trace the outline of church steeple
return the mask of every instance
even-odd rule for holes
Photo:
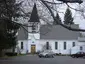
[[[30,20],[28,22],[28,26],[30,26],[29,29],[30,34],[31,33],[35,33],[39,32],[39,25],[40,23],[37,10],[36,4],[34,2],[34,6],[31,14]]]
[[[35,2],[34,5],[31,15],[30,20],[27,22],[40,22],[39,19],[37,10]]]

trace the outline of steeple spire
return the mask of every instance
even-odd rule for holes
[[[40,22],[39,19],[37,10],[36,5],[36,3],[34,3],[34,5],[31,15],[30,20],[27,22]]]

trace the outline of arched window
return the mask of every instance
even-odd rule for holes
[[[23,42],[21,42],[21,49],[23,49]]]
[[[58,42],[55,42],[55,49],[58,49]]]
[[[84,47],[80,46],[80,50],[83,50],[83,48]]]
[[[72,46],[74,47],[75,46],[75,42],[74,41]]]
[[[66,50],[66,42],[64,42],[64,50]]]
[[[46,42],[46,49],[49,50],[49,42]]]

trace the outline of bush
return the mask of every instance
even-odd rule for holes
[[[37,51],[36,54],[38,54],[42,51]]]
[[[59,53],[54,54],[57,55],[59,55]]]
[[[5,53],[5,55],[10,56],[17,56],[17,53],[10,52],[6,52],[8,53]]]
[[[63,54],[60,53],[56,53],[56,55],[58,55],[59,56]]]

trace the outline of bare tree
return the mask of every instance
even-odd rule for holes
[[[59,22],[58,22],[61,26],[69,30],[74,31],[80,31],[85,32],[85,30],[83,29],[79,29],[73,28],[70,26],[65,25]],[[45,6],[45,8],[46,6],[49,11],[54,21],[56,21],[55,17],[52,10],[49,6],[48,3],[45,2],[45,0],[41,0],[41,1]]]
[[[40,16],[41,13],[39,13],[40,18],[43,20],[43,17],[45,22],[45,19],[47,19],[48,21],[46,21],[46,23],[48,22],[50,24],[51,22],[48,22],[49,21],[48,19],[49,19],[49,16],[51,21],[58,21],[55,19],[55,15],[54,15],[54,8],[53,7],[55,5],[56,8],[59,5],[63,3],[56,3],[51,1],[47,1],[47,0],[36,0],[36,1],[33,1],[29,3],[33,3],[33,2],[39,3],[41,5],[40,7],[42,8],[43,7],[43,9],[40,10],[42,10],[45,9],[45,12],[43,12],[44,15]],[[71,26],[68,26],[58,22],[63,27],[69,30],[71,30],[71,31],[81,31],[81,32],[85,32],[85,30],[84,29],[76,29],[71,27]],[[82,10],[81,9],[79,10],[79,9],[75,9],[71,7],[66,3],[67,6],[70,7],[71,9],[74,9],[75,11],[79,11],[82,12]],[[58,11],[55,11],[58,12]],[[48,16],[45,16],[48,15]],[[42,5],[41,4],[42,4]],[[46,15],[45,15],[46,14]],[[83,15],[84,16],[84,15]],[[44,17],[45,17],[45,18]]]
[[[52,46],[51,48],[50,44],[48,48],[50,49],[47,49],[47,45],[45,44],[46,45],[42,45],[42,51],[48,50],[52,50]]]
[[[80,3],[80,1],[77,2],[70,2],[70,3],[74,3],[75,4],[75,3],[79,3],[81,7],[82,6],[81,9],[76,9],[71,7],[68,3],[69,1],[67,2],[64,1],[63,0],[61,1],[61,0],[57,0],[61,2],[58,2],[56,3],[57,2],[52,0],[52,1],[49,1],[49,0],[23,0],[24,1],[24,4],[21,7],[22,14],[23,14],[21,18],[23,19],[21,24],[21,21],[18,24],[20,24],[21,26],[26,26],[26,27],[29,27],[29,26],[23,25],[23,22],[25,22],[29,20],[32,8],[35,2],[37,4],[38,12],[41,21],[42,20],[47,23],[49,26],[52,26],[52,24],[51,24],[53,21],[57,21],[57,23],[63,27],[69,30],[71,30],[71,31],[81,31],[81,32],[85,32],[85,29],[76,29],[76,28],[73,28],[70,26],[65,25],[63,23],[61,23],[55,18],[55,13],[54,12],[56,12],[56,13],[63,13],[57,10],[58,7],[64,3],[70,8],[76,11],[80,11],[83,17],[85,17],[85,15],[84,15],[85,13],[84,13],[84,9],[82,9],[82,7],[84,7],[85,5],[83,5],[84,3],[83,3],[82,2]],[[81,3],[82,3],[82,4]],[[19,18],[20,19],[20,18]]]

